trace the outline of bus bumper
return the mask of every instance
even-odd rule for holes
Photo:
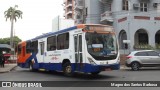
[[[85,72],[87,73],[94,72],[98,72],[112,70],[119,70],[120,68],[120,64],[119,63],[117,64],[103,65],[96,65],[86,64],[85,67]]]

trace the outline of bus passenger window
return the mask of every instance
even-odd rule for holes
[[[18,54],[22,54],[21,53],[22,46],[20,45],[18,45]]]
[[[69,33],[63,33],[65,34],[61,34],[57,36],[57,48],[58,50],[67,49],[69,48]]]
[[[47,40],[47,51],[51,51],[56,50],[56,36],[51,36],[53,37],[48,37]]]
[[[22,48],[23,57],[24,55],[25,57],[26,51],[26,49],[24,45]]]
[[[31,42],[27,42],[26,47],[26,53],[31,53]]]
[[[38,51],[38,41],[33,41],[31,45],[32,51],[32,53],[37,53]]]

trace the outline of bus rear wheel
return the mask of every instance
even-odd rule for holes
[[[72,68],[70,63],[69,62],[65,62],[67,63],[64,63],[63,67],[63,71],[64,75],[68,76],[72,76]]]

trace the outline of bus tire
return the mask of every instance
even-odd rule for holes
[[[97,72],[93,72],[90,74],[94,75],[94,76],[99,74],[101,72],[99,71]]]
[[[33,63],[31,61],[29,65],[29,70],[32,71],[37,71],[37,70],[33,68]]]
[[[69,62],[65,62],[67,63],[64,63],[63,67],[63,71],[64,75],[68,76],[72,76],[72,68],[70,63]]]

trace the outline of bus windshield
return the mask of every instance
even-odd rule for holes
[[[118,52],[118,48],[115,34],[113,32],[101,33],[94,32],[90,33],[92,32],[87,32],[86,35],[87,49],[90,55],[97,60],[111,60],[116,59]]]

